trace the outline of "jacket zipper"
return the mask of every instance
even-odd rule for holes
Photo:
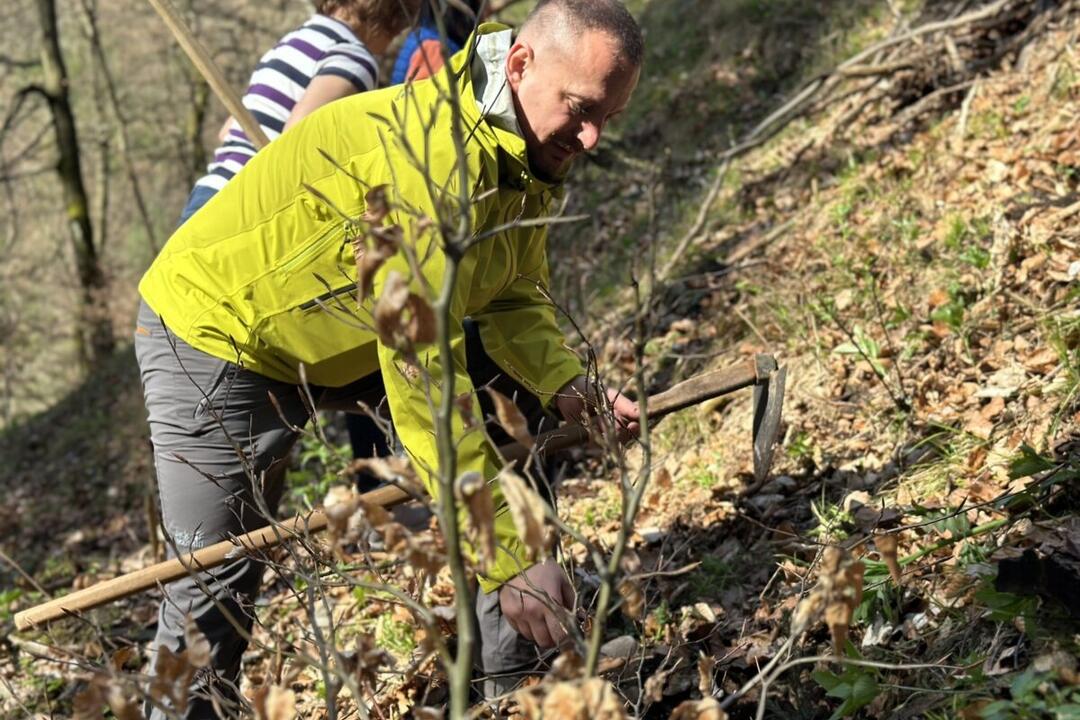
[[[314,240],[305,248],[301,250],[298,254],[281,265],[279,271],[286,273],[290,273],[316,255],[322,252],[330,243],[341,228],[335,226],[327,229],[322,236]]]
[[[355,282],[350,284],[323,294],[298,306],[299,311],[305,312],[321,306],[328,301],[335,299],[343,295],[349,295],[351,298],[351,294],[356,288]]]

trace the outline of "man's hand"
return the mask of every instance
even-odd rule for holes
[[[565,639],[567,632],[557,616],[543,601],[570,609],[574,608],[574,591],[562,568],[552,559],[529,568],[503,585],[499,592],[500,609],[505,617],[516,631],[542,648],[554,647]]]
[[[585,376],[579,376],[566,385],[558,392],[555,402],[564,419],[586,423],[586,409],[590,410],[590,414],[595,414],[595,408],[587,408],[587,403],[595,398]],[[618,429],[619,439],[624,442],[639,434],[640,409],[637,403],[613,389],[607,389],[607,396],[612,408]]]

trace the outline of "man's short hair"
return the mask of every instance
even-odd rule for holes
[[[373,31],[388,37],[394,37],[414,23],[419,12],[421,0],[314,0],[315,11],[326,16],[338,11],[343,11],[353,21]]]
[[[620,0],[540,0],[522,25],[523,32],[529,27],[551,22],[556,15],[565,21],[558,30],[571,32],[577,38],[583,30],[602,31],[618,42],[624,58],[635,67],[641,67],[644,59],[644,40],[640,26]]]

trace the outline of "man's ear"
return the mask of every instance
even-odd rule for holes
[[[530,69],[534,59],[534,51],[528,43],[518,40],[511,46],[506,61],[506,75],[512,90],[516,92],[525,73]]]

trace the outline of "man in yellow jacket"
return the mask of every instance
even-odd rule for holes
[[[165,531],[182,552],[264,525],[279,501],[287,455],[309,413],[297,386],[306,380],[319,407],[357,410],[357,399],[376,407],[384,396],[400,440],[419,469],[439,467],[430,401],[445,373],[453,373],[456,395],[472,390],[466,346],[479,343],[505,376],[568,419],[581,415],[588,390],[579,358],[566,347],[544,289],[548,283],[545,218],[558,203],[563,179],[576,156],[595,147],[606,122],[626,107],[638,78],[644,47],[639,27],[618,0],[541,0],[515,39],[502,25],[485,25],[433,80],[356,95],[319,110],[257,154],[234,179],[176,232],[140,283],[142,299],[135,339],[153,440]],[[483,670],[495,674],[521,665],[566,636],[554,613],[522,588],[536,588],[565,605],[573,596],[563,570],[550,558],[529,566],[508,512],[495,521],[500,557],[480,580],[479,612]],[[154,648],[181,649],[188,612],[211,642],[214,673],[206,682],[221,684],[228,699],[245,643],[231,620],[250,625],[249,606],[263,570],[257,562],[242,558],[216,571],[168,586]],[[464,217],[470,232],[452,293],[450,335],[455,367],[441,369],[435,345],[383,342],[372,324],[373,300],[404,277],[414,290],[441,288],[451,226]],[[356,236],[369,231],[362,219],[385,214],[381,224],[400,228],[402,247],[373,273],[370,296],[358,294]],[[502,465],[482,433],[466,431],[459,417],[454,428],[458,473],[474,471],[493,479]],[[616,419],[635,432],[638,406],[612,393]],[[214,717],[211,702],[195,696],[184,717]],[[454,142],[451,82],[459,99],[462,145]],[[422,366],[433,380],[427,390],[409,364]],[[506,682],[487,684],[487,693],[508,689]],[[476,338],[466,338],[466,317],[476,329]],[[367,206],[384,193],[385,209]]]

